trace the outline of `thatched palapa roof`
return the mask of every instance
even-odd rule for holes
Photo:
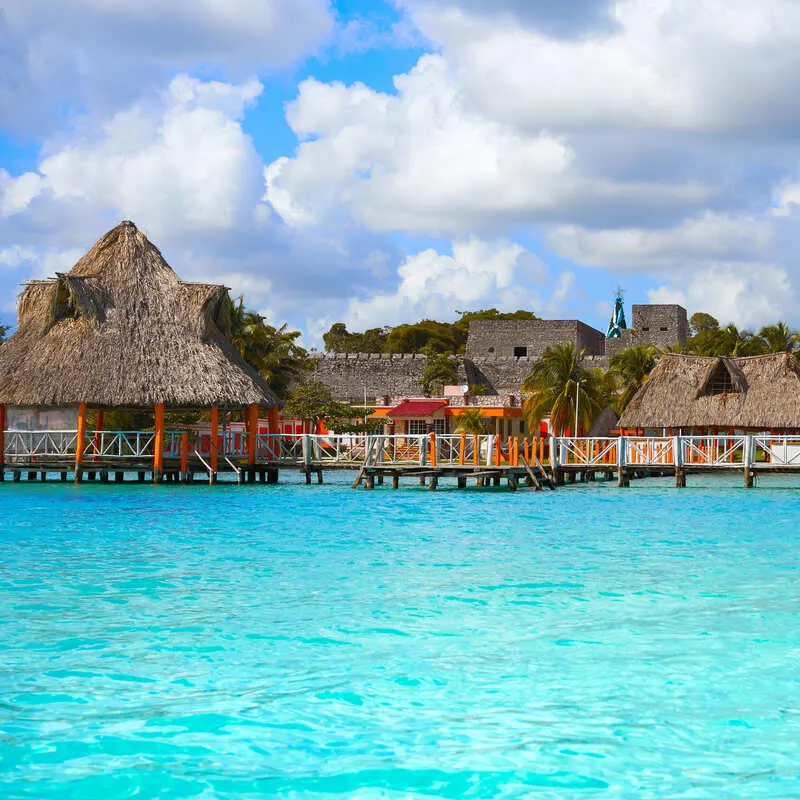
[[[230,299],[224,286],[186,283],[180,280],[159,251],[132,222],[125,221],[104,235],[70,271],[53,279],[28,282],[18,301],[18,330],[0,346],[0,404],[11,406],[64,406],[85,402],[92,406],[125,408],[150,407],[159,402],[176,408],[207,408],[215,404],[238,407],[250,404],[277,405],[277,398],[263,379],[244,361],[230,342]]]
[[[625,428],[691,428],[708,427],[770,430],[800,428],[800,365],[789,352],[769,355],[738,358],[699,357],[676,354],[665,354],[652,372],[649,379],[633,398],[621,416],[620,425]]]

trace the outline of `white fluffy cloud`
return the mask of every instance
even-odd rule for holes
[[[111,117],[94,136],[82,138],[41,160],[37,173],[26,173],[16,178],[0,172],[0,212],[6,215],[22,213],[32,202],[80,201],[93,208],[136,220],[158,236],[188,229],[229,229],[246,216],[252,216],[263,190],[260,159],[239,122],[245,106],[256,99],[262,88],[255,80],[239,86],[215,82],[205,83],[179,75],[156,103],[138,104]]]
[[[748,261],[760,258],[772,241],[774,233],[771,220],[765,217],[745,216],[732,217],[708,212],[698,217],[687,219],[675,228],[657,229],[619,229],[591,230],[578,226],[559,226],[548,232],[547,243],[559,255],[586,266],[638,271],[649,270],[681,270],[703,260],[715,260]]]
[[[441,254],[432,248],[408,257],[398,269],[399,284],[393,294],[379,294],[368,299],[350,301],[344,320],[355,329],[411,322],[422,318],[453,319],[457,311],[475,308],[479,304],[510,310],[538,305],[538,296],[532,288],[532,284],[541,284],[546,276],[546,268],[538,258],[520,246],[509,242],[488,242],[473,239],[453,245],[452,255]]]
[[[703,267],[679,281],[670,281],[648,292],[650,303],[678,303],[692,310],[701,310],[712,314],[725,324],[729,321],[735,321],[738,325],[756,328],[779,319],[795,319],[796,293],[792,279],[785,268],[774,264],[760,263],[743,264],[722,262]]]
[[[797,90],[800,77],[800,5],[794,0],[618,0],[598,10],[614,22],[606,30],[566,40],[542,28],[542,7],[536,19],[519,14],[490,18],[473,10],[480,0],[410,0],[422,30],[440,44],[471,99],[489,116],[536,131],[545,127],[568,128],[592,126],[654,130],[714,131],[740,129],[779,132],[783,126],[800,122],[800,111],[785,98]],[[558,20],[558,12],[553,11],[550,20]]]
[[[134,3],[117,0],[6,0],[0,9],[0,73],[5,77],[0,86],[0,123],[18,130],[55,123],[64,106],[106,111],[119,109],[161,84],[170,73],[198,68],[220,70],[233,79],[283,65],[314,49],[330,32],[334,23],[328,0],[138,0]]]
[[[268,167],[268,200],[287,221],[305,224],[335,215],[348,214],[375,230],[413,230],[460,235],[469,232],[507,230],[511,225],[560,217],[581,211],[655,207],[675,209],[700,204],[714,194],[709,188],[686,182],[615,181],[583,172],[566,140],[544,131],[531,136],[474,112],[453,80],[444,57],[426,55],[409,74],[396,78],[397,96],[376,92],[362,85],[323,84],[311,79],[301,84],[298,98],[288,107],[287,120],[302,141],[294,158],[281,158]]]

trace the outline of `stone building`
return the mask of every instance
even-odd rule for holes
[[[637,344],[651,344],[663,349],[677,345],[685,346],[689,336],[689,327],[687,311],[682,306],[674,304],[647,304],[632,306],[631,328],[622,332],[621,338],[605,340],[605,354],[610,357],[627,348]]]
[[[549,346],[569,342],[585,352],[584,360],[588,366],[606,369],[609,356],[635,344],[646,343],[665,348],[678,344],[685,345],[689,332],[687,311],[679,305],[633,305],[632,310],[632,326],[617,339],[606,339],[602,332],[578,320],[481,320],[471,322],[464,356],[454,357],[458,370],[458,383],[468,386],[482,385],[488,395],[519,397],[522,384],[536,362]],[[368,405],[383,405],[391,398],[420,396],[420,382],[427,363],[425,356],[413,354],[318,354],[313,378],[328,385],[340,401]]]
[[[605,337],[602,332],[578,320],[481,320],[471,322],[466,346],[465,357],[471,360],[490,357],[497,359],[528,357],[536,360],[552,345],[570,342],[574,344],[578,350],[585,349],[588,355],[604,355]]]

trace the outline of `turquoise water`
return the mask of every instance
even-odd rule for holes
[[[800,637],[797,572],[800,496],[796,490],[721,486],[677,492],[663,482],[641,483],[626,491],[609,486],[569,487],[556,493],[401,490],[352,491],[339,486],[224,487],[0,485],[0,796],[7,798],[515,797],[566,798],[782,798],[800,797]]]

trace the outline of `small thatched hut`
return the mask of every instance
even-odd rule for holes
[[[230,341],[230,300],[225,286],[182,282],[157,249],[133,223],[126,220],[104,235],[71,270],[52,279],[29,281],[19,298],[17,331],[0,346],[0,407],[44,408],[78,407],[78,433],[85,429],[87,407],[98,409],[153,409],[158,443],[164,426],[164,409],[211,409],[212,429],[218,424],[218,408],[245,409],[253,426],[260,407],[277,408],[277,398],[263,379],[242,359]],[[157,451],[154,460],[154,475],[162,470]]]
[[[679,432],[684,434],[738,431],[773,432],[800,432],[800,366],[792,354],[781,353],[769,355],[739,358],[700,357],[668,353],[662,357],[647,381],[630,402],[620,420],[621,428]]]

